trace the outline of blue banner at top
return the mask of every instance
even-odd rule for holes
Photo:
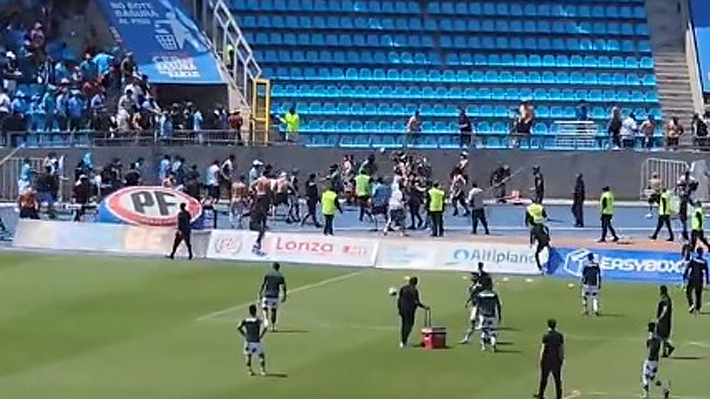
[[[696,42],[696,48],[702,84],[704,92],[710,92],[710,1],[706,0],[691,0],[691,10]]]
[[[583,266],[589,254],[593,253],[596,261],[599,262],[603,278],[614,280],[622,280],[638,282],[665,283],[679,283],[683,281],[684,263],[679,253],[646,251],[638,251],[611,249],[561,248],[556,248],[551,252],[547,267],[546,274],[564,277],[573,277],[580,278]]]
[[[210,48],[206,39],[195,23],[182,8],[170,0],[99,0],[100,7],[105,14],[117,41],[127,50],[134,53],[134,58],[139,68],[139,72],[148,76],[151,82],[165,84],[220,84],[224,83],[215,57]]]

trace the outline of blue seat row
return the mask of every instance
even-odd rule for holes
[[[572,18],[607,18],[646,19],[646,12],[643,6],[631,6],[576,4],[551,4],[547,3],[522,5],[516,2],[446,2],[430,1],[427,10],[429,14],[477,15],[524,16],[538,16]],[[363,1],[341,0],[230,0],[230,7],[235,10],[276,11],[354,12],[380,14],[420,14],[421,10],[418,1]]]
[[[580,89],[539,88],[533,89],[526,87],[461,87],[405,86],[370,86],[358,85],[354,86],[346,85],[338,86],[277,84],[273,86],[272,95],[275,99],[286,98],[365,98],[372,102],[378,99],[439,99],[443,98],[461,100],[527,100],[561,102],[571,102],[583,99],[590,102],[641,102],[654,103],[658,101],[658,96],[655,89],[642,90]]]
[[[416,70],[410,69],[404,65],[420,66],[445,65],[458,67],[479,66],[500,66],[526,68],[581,68],[588,69],[592,68],[611,69],[653,69],[654,63],[652,57],[614,56],[574,55],[530,54],[532,55],[507,53],[477,54],[453,52],[446,55],[442,62],[438,52],[418,52],[413,54],[405,51],[388,53],[363,51],[363,52],[352,51],[309,50],[304,53],[299,50],[287,53],[288,49],[276,54],[273,49],[265,52],[257,52],[257,58],[269,62],[276,62],[276,60],[296,60],[300,63],[327,64],[373,64],[377,58],[379,63],[387,63],[398,64],[406,69],[397,68],[387,70],[396,75],[408,73],[417,74]],[[265,75],[270,77],[303,76],[302,67],[279,67],[275,68],[265,67]],[[369,71],[370,67],[361,69]],[[403,76],[403,80],[409,79]]]
[[[379,118],[396,116],[401,117],[401,121],[405,121],[407,116],[411,116],[418,109],[423,117],[457,117],[461,104],[438,104],[426,103],[420,104],[410,103],[406,104],[396,103],[375,103],[371,102],[363,103],[306,102],[301,101],[296,104],[297,113],[304,115],[319,115],[327,117],[332,115],[349,116],[374,116]],[[507,105],[485,104],[466,105],[467,114],[474,117],[505,118],[514,117],[517,113],[517,103],[511,103]],[[576,114],[574,106],[549,105],[537,105],[535,109],[537,118],[575,118]],[[611,106],[590,106],[589,116],[594,119],[604,120],[608,119],[611,113]],[[656,107],[636,108],[634,112],[638,118],[645,119],[648,114],[660,115],[660,108]],[[273,105],[276,112],[285,113],[294,105],[290,102],[278,102]]]
[[[507,51],[514,50],[533,52],[537,50],[544,51],[556,51],[612,53],[616,52],[633,53],[639,52],[650,53],[651,49],[649,40],[583,39],[570,39],[528,36],[511,38],[504,36],[457,36],[441,35],[439,43],[440,47],[447,49],[479,49],[492,51],[497,50]],[[347,49],[354,47],[365,48],[382,47],[386,48],[397,47],[404,47],[429,49],[435,47],[433,40],[429,36],[412,35],[408,37],[403,36],[380,35],[376,34],[366,35],[334,34],[290,35],[280,42],[271,42],[272,38],[277,39],[278,37],[261,33],[247,38],[253,38],[252,42],[264,46],[297,46],[301,48],[306,46],[329,47],[343,47]]]
[[[561,2],[536,4],[532,2],[524,5],[517,2],[508,2],[502,1],[481,3],[477,2],[471,2],[429,1],[427,11],[431,14],[450,14],[457,15],[468,14],[477,15],[524,16],[528,17],[533,16],[573,18],[625,18],[646,19],[646,11],[644,7],[640,6],[592,5],[579,2],[572,4],[561,4]]]
[[[479,83],[522,83],[552,85],[569,85],[614,86],[624,85],[635,86],[655,86],[656,80],[654,74],[620,73],[602,73],[574,71],[570,73],[566,71],[536,71],[526,72],[522,70],[476,70],[469,72],[465,70],[456,71],[449,69],[442,71],[438,69],[432,69],[427,73],[425,69],[399,71],[394,69],[387,70],[383,69],[355,68],[344,69],[339,67],[330,68],[326,67],[315,68],[305,67],[302,79],[307,80],[350,80],[354,81],[363,80],[400,81]],[[294,76],[288,77],[293,80],[298,79]]]
[[[404,17],[396,18],[372,16],[368,17],[359,17],[332,15],[327,16],[293,15],[238,15],[240,26],[246,29],[251,28],[263,28],[267,27],[314,30],[324,29],[331,30],[342,30],[379,31],[383,30],[417,32],[465,32],[469,33],[494,32],[505,34],[533,33],[550,34],[586,35],[648,35],[648,27],[646,23],[640,22],[624,22],[606,21],[590,22],[568,21],[544,19],[482,19],[478,18],[460,19],[440,18]]]

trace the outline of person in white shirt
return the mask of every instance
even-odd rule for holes
[[[480,222],[484,228],[486,236],[490,234],[486,217],[484,201],[484,190],[478,187],[477,183],[473,181],[472,188],[468,194],[468,202],[471,210],[472,220],[472,234],[477,234],[478,223]]]
[[[628,117],[623,121],[620,133],[622,142],[622,147],[627,148],[633,148],[635,145],[635,137],[638,131],[638,125],[636,121],[634,113],[630,113]]]
[[[215,203],[219,200],[220,196],[219,176],[220,174],[220,164],[219,160],[215,160],[208,168],[206,175],[206,182],[208,197],[214,199]]]
[[[387,222],[384,227],[383,234],[386,236],[389,230],[393,226],[398,227],[402,235],[403,236],[407,236],[406,225],[406,218],[404,208],[405,202],[404,195],[399,186],[399,180],[396,177],[391,187],[391,193],[388,204],[389,213]]]

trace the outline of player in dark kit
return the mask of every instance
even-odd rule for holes
[[[260,361],[261,375],[266,375],[266,361],[264,352],[261,341],[266,332],[262,320],[257,317],[257,305],[250,305],[249,310],[250,317],[241,321],[237,328],[238,332],[245,338],[244,354],[246,358],[246,364],[249,375],[253,376],[252,361],[253,356],[258,356]]]
[[[596,316],[599,316],[599,295],[601,288],[601,271],[598,263],[595,261],[593,253],[589,253],[586,261],[582,270],[581,287],[582,294],[583,314],[588,316],[589,312],[589,303],[591,298],[592,307],[593,311]]]
[[[668,290],[666,286],[662,285],[659,290],[660,294],[659,302],[658,302],[656,314],[657,322],[657,334],[663,342],[663,350],[662,357],[669,357],[676,348],[671,344],[670,339],[672,327],[672,300],[668,294]]]
[[[190,226],[191,217],[190,213],[187,211],[185,203],[180,203],[180,210],[177,217],[178,221],[177,229],[171,253],[167,256],[171,259],[174,259],[175,254],[181,242],[184,241],[188,251],[188,258],[192,260],[193,256],[191,241],[191,224]]]
[[[259,296],[261,300],[261,305],[265,327],[270,327],[272,331],[276,331],[277,313],[279,302],[284,303],[287,298],[287,291],[285,278],[280,271],[280,263],[274,262],[271,270],[265,275],[259,291]],[[284,295],[280,298],[281,291]]]
[[[684,274],[684,280],[686,283],[686,296],[688,303],[690,313],[697,314],[700,312],[702,304],[702,292],[706,283],[710,285],[710,276],[708,272],[708,266],[707,262],[704,258],[704,252],[702,247],[698,247],[694,257],[688,256],[686,263],[686,268]]]
[[[546,389],[549,376],[551,373],[555,382],[556,392],[556,399],[562,399],[562,368],[564,361],[564,336],[556,330],[556,320],[551,319],[547,321],[548,331],[543,337],[540,358],[541,376],[540,374],[539,388],[537,394],[533,395],[536,398],[544,398],[544,394]]]
[[[397,306],[401,321],[400,347],[404,347],[407,346],[408,339],[415,322],[415,316],[417,308],[429,309],[430,308],[421,303],[419,293],[417,287],[418,281],[417,277],[410,277],[407,284],[400,288],[398,298]]]
[[[662,340],[657,333],[657,325],[652,322],[648,324],[648,331],[649,335],[646,342],[647,352],[648,350],[647,357],[644,361],[642,375],[642,398],[649,398],[649,391],[651,383],[655,383],[655,385],[663,389],[664,398],[669,398],[670,394],[669,387],[664,387],[661,381],[657,379],[659,356],[662,344]]]

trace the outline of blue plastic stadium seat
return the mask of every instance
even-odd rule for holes
[[[651,74],[648,74],[643,76],[643,80],[642,81],[644,86],[655,86],[656,84],[656,79],[655,75]]]

